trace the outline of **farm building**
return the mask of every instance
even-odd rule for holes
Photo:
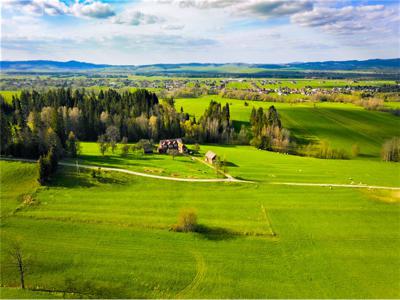
[[[160,140],[160,143],[158,148],[158,152],[161,153],[166,153],[168,150],[173,149],[178,150],[179,153],[184,153],[187,151],[187,147],[183,144],[182,139],[178,138],[176,139],[172,139]]]
[[[216,161],[217,157],[216,153],[212,152],[213,151],[208,151],[205,156],[205,161],[211,164],[212,164]]]

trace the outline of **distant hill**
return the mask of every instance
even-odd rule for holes
[[[359,61],[358,60],[313,62],[299,62],[283,64],[262,64],[228,63],[224,64],[218,63],[194,63],[172,64],[130,65],[119,65],[97,64],[75,61],[70,61],[64,62],[44,60],[22,61],[0,61],[1,72],[26,73],[119,73],[143,75],[162,75],[185,76],[217,76],[224,77],[228,76],[243,77],[249,76],[256,77],[291,77],[295,78],[308,77],[326,77],[333,78],[344,77],[349,78],[361,75],[365,77],[393,78],[398,79],[400,76],[400,58],[393,59],[375,59]]]
[[[103,68],[109,67],[111,65],[86,63],[87,62],[71,61],[64,62],[45,60],[34,60],[30,61],[0,61],[0,68],[5,71],[10,70],[20,71],[43,70],[87,70]]]
[[[287,66],[297,68],[313,70],[360,70],[383,69],[400,69],[400,57],[395,59],[375,59],[360,61],[356,60],[344,61],[332,61],[316,62],[296,63],[292,63],[285,65]]]

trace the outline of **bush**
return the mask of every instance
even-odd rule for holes
[[[399,137],[395,137],[390,140],[386,141],[383,145],[381,155],[382,153],[382,159],[385,161],[390,161],[399,162],[400,160],[400,139]]]
[[[360,148],[358,144],[354,144],[353,146],[352,144],[352,157],[356,157],[358,156],[360,152]]]
[[[297,153],[301,155],[323,159],[348,159],[349,157],[348,153],[343,149],[335,149],[330,146],[329,142],[325,141],[320,142],[322,143],[316,145],[314,144],[310,144],[303,148],[298,150]]]
[[[196,231],[197,227],[197,213],[195,209],[194,209],[188,208],[190,209],[182,209],[179,214],[178,219],[178,223],[172,226],[172,230],[179,232],[192,232]]]

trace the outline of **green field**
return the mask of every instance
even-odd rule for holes
[[[352,104],[334,103],[319,103],[315,106],[311,103],[298,104],[282,103],[274,103],[255,101],[246,101],[249,106],[245,106],[245,100],[226,99],[219,96],[205,96],[205,97],[193,99],[177,99],[175,104],[177,108],[183,107],[184,111],[196,116],[197,118],[201,116],[211,100],[230,104],[231,117],[239,129],[241,124],[249,125],[250,114],[253,107],[262,107],[266,109],[273,104],[276,107],[281,117],[282,121],[284,127],[289,129],[293,135],[299,139],[303,139],[308,142],[315,142],[323,140],[329,141],[334,148],[340,148],[350,152],[352,145],[359,144],[361,151],[361,158],[379,157],[382,144],[386,140],[399,135],[400,119],[397,117],[387,113],[368,111]]]
[[[213,168],[188,156],[147,155],[130,153],[122,158],[120,149],[102,156],[96,143],[82,142],[78,160],[66,159],[82,167],[60,166],[47,187],[41,187],[37,182],[37,167],[35,163],[0,161],[1,233],[0,298],[296,298],[400,298],[400,190],[322,186],[281,185],[295,183],[362,185],[400,187],[400,164],[380,161],[379,157],[383,141],[399,135],[400,122],[398,117],[388,113],[366,110],[353,104],[333,103],[273,103],[250,101],[226,99],[214,95],[193,99],[176,99],[175,107],[199,118],[212,100],[230,104],[230,113],[236,130],[242,125],[249,126],[250,109],[261,106],[266,109],[271,105],[275,105],[286,128],[301,142],[329,141],[334,148],[342,148],[349,152],[355,143],[361,149],[359,157],[346,160],[317,159],[263,151],[250,146],[224,145],[200,145],[199,160],[210,149],[227,162],[227,172],[236,178],[253,182],[179,182],[142,177],[102,169],[96,176],[81,166],[85,164],[101,167],[113,167],[160,176],[190,179],[214,179],[220,177]],[[28,256],[28,271],[26,275],[26,290],[19,289],[18,270],[12,265],[7,251],[11,241],[20,241],[24,256]],[[194,208],[197,212],[201,233],[179,233],[170,230],[182,208]],[[386,102],[392,107],[397,102]]]
[[[213,178],[217,176],[215,170],[206,165],[195,160],[188,156],[179,156],[173,157],[168,155],[150,154],[141,154],[137,155],[130,152],[125,158],[121,156],[120,144],[114,154],[111,150],[107,151],[105,156],[102,156],[96,143],[81,143],[82,153],[77,161],[81,164],[91,164],[108,167],[117,167],[140,172],[157,175],[185,178]],[[72,160],[74,163],[76,160]]]
[[[394,186],[399,186],[399,164],[362,160],[320,160],[260,151],[248,146],[217,146],[201,145],[201,151],[213,150],[229,162],[228,172],[237,177],[256,181],[256,184],[236,183],[188,183],[150,179],[111,172],[103,172],[100,178],[92,178],[90,172],[69,167],[61,167],[49,187],[37,189],[33,164],[0,161],[1,172],[2,204],[6,203],[7,213],[20,206],[12,215],[5,216],[2,209],[2,241],[17,238],[23,241],[24,250],[30,255],[31,266],[26,278],[27,286],[45,289],[66,290],[66,282],[71,281],[77,290],[83,293],[89,289],[95,297],[190,298],[399,298],[400,260],[398,250],[400,246],[399,192],[320,187],[273,186],[272,182],[301,182],[358,183]],[[204,233],[178,233],[169,231],[181,208],[192,207],[197,210],[200,224],[207,228]],[[13,287],[18,285],[17,271],[12,268],[2,268],[2,286]],[[18,293],[16,289],[2,288],[2,297],[47,297],[43,292]],[[21,195],[34,192],[35,203],[21,207]],[[94,144],[83,144],[83,155],[94,155]],[[110,155],[109,165],[123,166]],[[2,263],[6,265],[8,257],[2,250]],[[48,297],[53,298],[61,295],[48,293]],[[27,179],[15,181],[11,178],[22,177]],[[157,155],[149,159],[156,161]]]
[[[22,91],[0,91],[0,95],[3,96],[4,100],[9,103],[11,103],[13,95],[14,96],[19,96],[21,92]]]

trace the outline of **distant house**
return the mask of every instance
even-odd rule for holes
[[[211,151],[208,151],[205,156],[205,161],[211,164],[212,164],[216,161],[217,157],[217,154]]]
[[[172,139],[160,140],[158,151],[160,153],[167,153],[168,150],[178,150],[179,153],[184,153],[187,151],[187,147],[183,144],[182,139],[178,138],[176,139]]]

